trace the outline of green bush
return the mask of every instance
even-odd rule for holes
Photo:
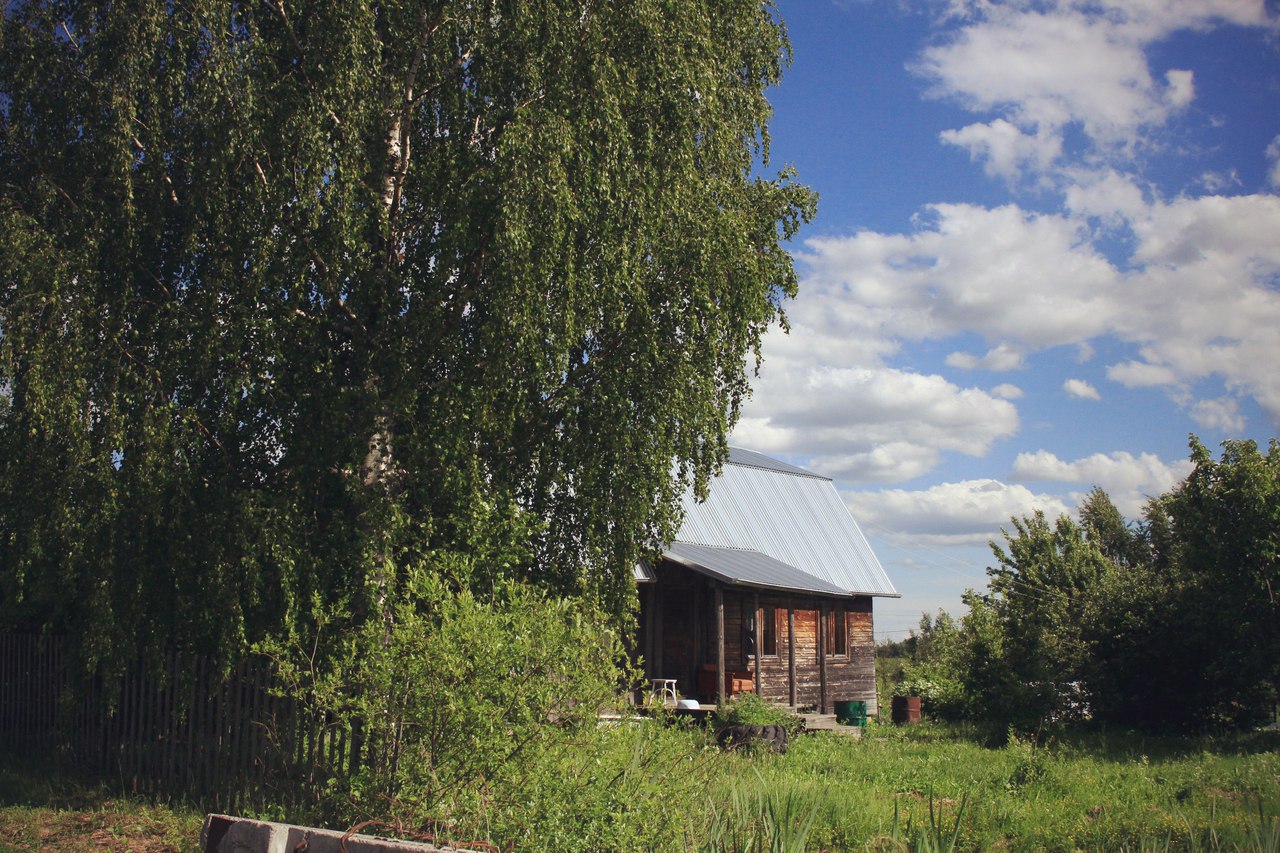
[[[319,800],[319,817],[339,823],[378,818],[450,820],[459,811],[479,811],[493,791],[527,778],[530,764],[596,727],[599,710],[615,701],[626,674],[620,648],[612,636],[596,627],[603,622],[577,602],[555,598],[515,582],[500,586],[486,599],[447,589],[424,577],[387,620],[371,620],[344,635],[332,636],[327,626],[345,624],[342,614],[319,626],[312,642],[268,647],[288,692],[319,718],[363,741],[358,769],[332,781]],[[319,648],[330,654],[323,662],[307,650]]]
[[[735,725],[749,725],[758,726],[779,725],[788,729],[789,734],[795,734],[799,731],[802,721],[800,717],[781,707],[770,703],[753,693],[742,693],[730,699],[716,712],[714,724],[716,728]]]

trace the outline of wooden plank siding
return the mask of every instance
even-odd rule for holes
[[[866,700],[869,714],[876,711],[872,599],[868,596],[845,597],[808,595],[726,586],[685,568],[664,562],[655,568],[656,582],[641,597],[640,636],[636,648],[652,648],[653,641],[661,639],[660,666],[655,655],[643,661],[647,678],[675,678],[680,695],[714,701],[714,697],[699,696],[697,674],[702,665],[717,663],[717,614],[714,606],[717,586],[722,590],[724,630],[724,666],[729,671],[751,671],[763,699],[789,705],[792,697],[792,638],[788,622],[794,623],[794,696],[797,707],[819,707],[822,697],[819,619],[823,607],[843,615],[846,644],[827,656],[826,678],[828,707],[845,700]],[[776,655],[759,654],[762,614],[771,607],[775,614]],[[647,606],[657,608],[657,613],[645,612]],[[753,630],[758,640],[750,642]]]

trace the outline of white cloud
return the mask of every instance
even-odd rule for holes
[[[1280,240],[1280,197],[1269,195],[1211,196],[1145,204],[1115,181],[1108,192],[1120,199],[1132,236],[1132,255],[1120,264],[1105,259],[1082,222],[1069,216],[1031,213],[1012,205],[991,209],[959,204],[931,206],[917,231],[896,236],[864,231],[849,237],[812,239],[806,243],[808,269],[793,318],[800,318],[817,337],[794,335],[796,346],[830,353],[829,363],[874,363],[907,342],[973,334],[994,342],[987,356],[953,355],[952,366],[979,367],[986,358],[1071,344],[1088,353],[1091,340],[1109,337],[1135,347],[1133,356],[1109,367],[1108,377],[1128,387],[1162,385],[1181,403],[1181,388],[1215,376],[1229,392],[1251,396],[1280,424],[1280,375],[1272,367],[1280,358]]]
[[[1034,493],[1025,486],[984,479],[941,484],[919,491],[898,489],[846,492],[843,496],[855,519],[872,526],[890,539],[911,539],[937,545],[980,544],[998,538],[1000,529],[1009,526],[1010,518],[1028,515],[1040,508],[1052,518],[1069,511],[1068,503],[1056,496]]]
[[[966,204],[940,204],[927,207],[916,232],[902,236],[864,231],[848,238],[815,238],[806,242],[809,273],[803,285],[817,299],[845,305],[850,327],[858,335],[889,336],[905,340],[941,339],[967,331],[977,332],[998,345],[1044,347],[1083,341],[1106,330],[1115,305],[1116,270],[1089,242],[1089,234],[1082,224],[1062,216],[1031,213],[1012,204],[992,209]]]
[[[1133,178],[1111,169],[1101,170],[1084,169],[1073,171],[1070,175],[1070,184],[1065,190],[1065,209],[1075,215],[1097,217],[1110,227],[1118,227],[1141,215],[1146,207],[1145,195]]]
[[[1019,430],[1018,386],[1003,383],[988,391],[958,386],[934,374],[888,366],[906,347],[922,341],[964,341],[945,358],[952,369],[1005,371],[1024,367],[1034,352],[1072,346],[1081,363],[1105,352],[1108,381],[1127,387],[1160,387],[1200,425],[1239,433],[1245,424],[1238,401],[1251,396],[1280,425],[1280,338],[1280,198],[1269,194],[1196,197],[1186,193],[1239,186],[1233,172],[1201,173],[1200,183],[1167,191],[1140,175],[1143,157],[1163,146],[1170,117],[1197,101],[1195,68],[1153,68],[1148,49],[1175,32],[1233,25],[1270,25],[1262,0],[1056,0],[998,3],[981,0],[952,0],[952,36],[922,53],[917,69],[931,80],[933,93],[980,113],[971,123],[941,133],[942,142],[962,148],[991,175],[1013,183],[1031,179],[1041,201],[1047,188],[1062,192],[1060,213],[959,203],[926,205],[907,234],[871,232],[811,238],[805,245],[800,299],[788,308],[794,332],[788,337],[771,332],[765,343],[766,367],[733,440],[760,450],[804,456],[813,468],[847,482],[888,483],[922,476],[940,466],[949,452],[980,456]],[[1113,455],[1112,484],[1099,482],[1133,513],[1144,494],[1161,492],[1168,477],[1152,477],[1153,485],[1126,485],[1122,455]],[[866,492],[921,511],[943,492]],[[1062,389],[1081,400],[1122,397],[1073,378]],[[1267,149],[1272,184],[1280,188],[1279,136]],[[989,491],[1024,503],[1030,493],[1003,486]],[[951,483],[949,496],[972,492],[994,501],[986,490]]]
[[[927,473],[939,464],[941,454],[932,448],[906,442],[886,442],[861,452],[812,457],[809,464],[813,469],[845,481],[860,482],[889,482],[910,479]]]
[[[1001,344],[988,351],[985,355],[980,357],[972,354],[956,352],[947,356],[946,363],[951,366],[966,370],[979,369],[1000,372],[1019,369],[1024,366],[1023,355],[1018,349],[1007,344]]]
[[[1109,379],[1127,387],[1144,387],[1176,384],[1179,380],[1177,372],[1166,366],[1139,361],[1128,361],[1123,363],[1108,366],[1106,375]]]
[[[1101,400],[1099,392],[1090,384],[1087,381],[1076,378],[1072,378],[1064,381],[1062,388],[1065,393],[1074,398],[1078,399]]]
[[[1167,87],[1165,93],[1166,100],[1172,108],[1179,109],[1189,105],[1195,96],[1193,77],[1193,72],[1189,70],[1175,70],[1171,69],[1165,73]]]
[[[1247,423],[1240,411],[1238,401],[1224,396],[1223,398],[1199,401],[1193,405],[1189,414],[1199,427],[1230,434],[1239,434],[1244,432]]]
[[[940,462],[942,450],[977,456],[985,454],[993,442],[1016,432],[1020,423],[1015,406],[978,388],[961,388],[938,376],[884,367],[830,367],[811,353],[809,359],[785,358],[768,363],[748,412],[734,432],[734,442],[765,452],[798,454],[811,457],[810,467],[829,476],[853,482],[884,482],[906,480],[928,472]],[[804,328],[793,325],[792,337],[805,335]]]
[[[989,176],[1015,181],[1026,171],[1041,172],[1050,168],[1062,153],[1062,140],[1059,134],[1039,130],[1028,133],[1003,118],[985,124],[976,123],[957,130],[946,130],[939,135],[942,141],[968,151],[971,159],[984,164],[984,169]]]
[[[1153,205],[1133,226],[1139,242],[1132,257],[1136,266],[1129,312],[1116,316],[1115,331],[1121,338],[1141,344],[1142,362],[1173,370],[1181,380],[1194,380],[1217,375],[1228,389],[1243,391],[1256,399],[1275,422],[1280,423],[1280,377],[1273,368],[1280,355],[1280,343],[1275,330],[1280,327],[1280,248],[1280,198],[1268,194],[1230,197],[1212,196]]]
[[[950,38],[925,50],[915,70],[931,81],[934,96],[955,100],[975,113],[998,113],[995,119],[942,133],[944,141],[966,148],[975,159],[984,159],[987,173],[1011,179],[1027,169],[1043,172],[1060,159],[1067,127],[1078,127],[1090,143],[1090,155],[1126,160],[1145,140],[1145,136],[1192,103],[1196,94],[1193,69],[1169,69],[1157,80],[1145,52],[1151,45],[1180,30],[1203,30],[1224,22],[1254,26],[1268,23],[1264,0],[1116,0],[1099,2],[997,3],[983,1],[952,3],[951,19],[961,22]]]
[[[1191,469],[1189,461],[1166,463],[1154,454],[1146,453],[1135,456],[1127,452],[1099,453],[1070,462],[1064,461],[1049,451],[1042,450],[1018,454],[1014,462],[1012,477],[1017,482],[1055,482],[1074,483],[1103,488],[1122,512],[1131,517],[1139,516],[1147,499],[1168,491],[1187,476]]]
[[[1232,169],[1226,172],[1206,172],[1200,176],[1199,184],[1210,193],[1220,193],[1224,191],[1237,189],[1242,186],[1242,182],[1236,169]]]

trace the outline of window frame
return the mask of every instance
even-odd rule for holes
[[[766,658],[777,658],[779,654],[778,608],[774,606],[761,605],[758,617],[760,621],[761,632],[759,656]],[[771,643],[773,648],[769,650]]]
[[[827,623],[824,627],[824,652],[829,657],[847,658],[849,651],[849,643],[847,625],[847,612],[842,602],[827,606],[826,615]]]

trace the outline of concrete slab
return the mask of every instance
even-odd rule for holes
[[[307,827],[214,814],[208,814],[201,832],[201,850],[205,853],[478,853],[458,848],[356,834],[348,835],[343,831]]]

